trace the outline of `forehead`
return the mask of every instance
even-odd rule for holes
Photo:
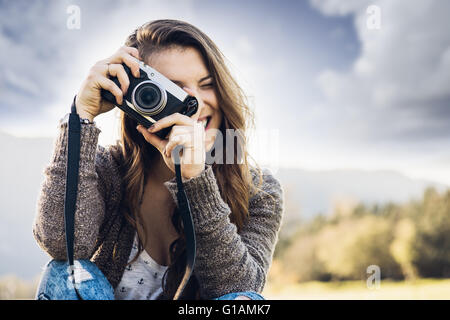
[[[177,80],[186,82],[191,81],[197,81],[208,74],[208,70],[200,53],[197,49],[190,47],[187,48],[179,47],[165,49],[152,55],[150,55],[146,62],[149,65],[154,68],[168,78],[172,80]]]

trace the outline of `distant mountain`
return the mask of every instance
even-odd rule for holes
[[[49,162],[52,151],[53,140],[48,138],[19,138],[0,132],[0,147],[1,153],[0,164],[0,274],[13,273],[21,277],[30,279],[37,274],[48,259],[47,255],[40,250],[32,235],[32,224],[35,213],[36,201],[39,193],[40,185],[43,180],[43,172],[45,165]]]
[[[14,274],[25,279],[31,279],[42,270],[42,266],[49,260],[48,256],[40,250],[33,237],[31,229],[36,209],[36,203],[43,177],[43,170],[49,162],[53,151],[54,140],[49,138],[19,138],[0,132],[0,262],[0,276],[7,274]],[[391,201],[402,202],[414,197],[420,197],[424,189],[430,184],[440,188],[444,186],[428,181],[413,180],[395,172],[368,172],[352,170],[343,170],[316,172],[297,169],[279,169],[276,175],[280,180],[285,190],[286,204],[286,218],[295,220],[300,217],[306,219],[320,212],[327,213],[333,208],[333,203],[342,199],[355,199],[370,203]]]
[[[346,202],[354,203],[361,202],[366,204],[385,203],[391,202],[400,203],[408,201],[413,198],[421,198],[425,189],[431,186],[441,191],[450,187],[431,181],[412,179],[394,171],[372,171],[350,170],[311,171],[289,168],[280,168],[276,174],[284,188],[289,205],[299,209],[294,212],[287,212],[286,217],[307,219],[319,213],[330,214],[336,205],[341,205]]]

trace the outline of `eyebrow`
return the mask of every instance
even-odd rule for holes
[[[180,86],[182,86],[183,82],[181,81],[170,79],[169,80]],[[212,76],[208,74],[208,75],[202,78],[198,81],[199,83],[208,79],[212,77]]]

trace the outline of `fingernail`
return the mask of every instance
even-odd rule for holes
[[[148,131],[152,132],[154,130],[155,126],[154,124],[152,125],[148,128]]]

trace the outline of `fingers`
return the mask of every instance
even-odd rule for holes
[[[136,129],[143,135],[145,139],[159,150],[161,154],[165,155],[167,157],[171,157],[172,150],[178,145],[182,145],[187,148],[201,148],[204,143],[205,135],[200,124],[196,131],[191,127],[182,127],[176,126],[171,133],[168,140],[160,138],[154,134],[151,133],[145,128],[140,124]]]
[[[137,130],[144,136],[145,140],[151,144],[156,148],[158,149],[160,153],[164,154],[164,149],[167,143],[167,140],[164,140],[160,138],[156,135],[149,132],[146,128],[141,125],[137,125]]]
[[[108,70],[110,75],[118,78],[123,94],[125,94],[128,89],[130,82],[127,74],[124,68],[121,64],[110,64]]]
[[[128,53],[133,56],[137,59],[140,59],[139,52],[137,48],[133,47],[124,46],[120,49],[122,49]]]
[[[185,134],[183,135],[179,135],[175,136],[169,140],[165,147],[164,152],[165,156],[167,157],[171,157],[173,149],[178,145],[182,145],[186,148],[194,147],[193,146],[192,136],[189,134]]]
[[[187,116],[183,115],[179,113],[174,113],[161,119],[154,123],[149,129],[150,132],[156,132],[165,128],[169,127],[173,125],[179,125],[192,126],[196,124],[196,121]]]
[[[137,78],[140,76],[140,69],[139,64],[131,55],[127,54],[126,54],[122,56],[122,60],[130,69],[134,77]]]
[[[108,59],[109,64],[120,64],[125,63],[130,69],[134,77],[139,77],[140,72],[139,71],[139,64],[137,60],[135,59],[139,59],[139,54],[136,48],[128,47],[122,47],[112,56]]]
[[[165,147],[165,154],[167,157],[171,157],[173,149],[178,145],[182,145],[186,148],[191,149],[202,152],[204,151],[205,137],[205,132],[202,125],[199,123],[195,123],[194,126],[174,126],[170,134],[168,142]]]
[[[122,64],[123,63],[127,65],[135,77],[139,77],[139,62],[138,64],[139,54],[138,49],[124,46],[117,51],[114,55],[107,59],[97,62],[92,69],[88,78],[95,83],[98,88],[102,88],[111,92],[115,97],[118,104],[123,104],[123,96],[129,88],[130,82],[129,78]],[[109,80],[109,76],[117,77],[120,84],[121,90],[113,81]]]
[[[103,76],[97,76],[95,80],[94,80],[97,86],[109,91],[114,95],[118,104],[122,104],[123,100],[123,93],[121,89],[111,80]]]

